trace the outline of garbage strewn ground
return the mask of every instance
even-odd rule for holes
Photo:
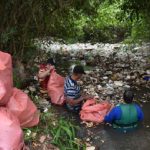
[[[43,57],[37,57],[35,60],[35,66],[38,66],[38,64],[49,56],[53,57],[56,61],[56,67],[58,72],[62,75],[67,75],[70,70],[71,72],[71,66],[74,64],[83,64],[86,70],[86,74],[83,78],[79,83],[85,93],[92,94],[100,100],[107,100],[116,105],[122,100],[122,95],[124,90],[130,88],[134,90],[136,96],[135,101],[140,104],[143,108],[146,115],[144,125],[144,129],[139,130],[136,134],[132,134],[131,140],[137,140],[136,144],[142,140],[136,138],[138,133],[142,138],[145,133],[145,141],[149,141],[148,137],[149,125],[148,109],[145,108],[150,100],[150,84],[149,80],[150,72],[150,44],[146,43],[140,46],[138,45],[109,44],[97,44],[93,45],[89,44],[84,44],[64,45],[56,43],[51,44],[45,43],[40,47],[44,50],[42,51]],[[62,117],[71,118],[75,123],[81,127],[81,131],[79,131],[79,137],[84,140],[87,144],[90,149],[97,147],[99,149],[101,146],[104,150],[107,149],[120,149],[121,147],[125,149],[129,147],[124,143],[128,140],[121,139],[119,147],[115,145],[117,137],[123,136],[115,133],[109,129],[104,129],[103,125],[97,126],[91,123],[84,123],[84,126],[78,117],[77,117],[67,113],[64,108],[52,106],[50,104],[46,99],[42,98],[38,95],[37,86],[35,84],[28,87],[25,91],[28,93],[34,93],[33,96],[40,100],[36,101],[39,108],[43,113],[47,113],[49,110],[53,109],[56,115]],[[139,150],[148,146],[144,141],[145,145],[139,147]],[[131,142],[133,150],[135,146],[133,142]],[[44,140],[44,142],[47,142],[46,138],[39,138]],[[116,137],[113,144],[112,137]],[[110,144],[105,147],[105,143]],[[113,135],[108,136],[109,132]]]
[[[149,88],[149,83],[148,79],[150,74],[150,45],[149,43],[141,45],[142,46],[136,45],[112,44],[95,44],[93,45],[89,43],[85,44],[80,43],[67,45],[57,43],[49,44],[44,41],[44,44],[40,47],[47,52],[53,53],[53,57],[57,57],[58,53],[60,55],[60,59],[64,59],[64,62],[72,64],[80,63],[85,66],[87,75],[83,79],[80,83],[83,88],[84,92],[97,96],[104,100],[109,100],[114,103],[118,103],[122,96],[122,92],[126,89],[133,88],[137,90],[141,87]],[[146,102],[145,98],[143,98],[143,102]],[[63,63],[61,63],[61,67],[63,68]],[[144,95],[148,97],[150,95]],[[89,70],[88,65],[90,68]],[[139,100],[142,101],[142,99]]]

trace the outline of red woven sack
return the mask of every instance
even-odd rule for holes
[[[63,77],[58,74],[57,74],[55,70],[52,70],[48,84],[47,90],[48,88],[48,94],[51,99],[51,102],[54,104],[59,105],[63,105],[65,103],[64,90],[64,79],[65,81],[64,77]]]

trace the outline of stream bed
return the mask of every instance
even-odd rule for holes
[[[150,103],[145,103],[147,104],[143,104],[142,106],[144,113],[144,119],[143,123],[139,125],[139,128],[131,132],[127,133],[122,133],[115,130],[111,127],[107,126],[103,124],[97,125],[90,128],[86,127],[86,125],[82,124],[82,122],[79,117],[79,116],[68,112],[62,107],[54,106],[55,110],[59,116],[67,118],[71,118],[76,125],[80,127],[80,129],[77,134],[79,138],[91,143],[91,145],[95,147],[96,149],[97,150],[142,150],[149,150],[150,144]]]
[[[145,44],[142,46],[133,45],[135,46],[128,46],[121,44],[94,44],[96,45],[86,44],[63,45],[56,43],[48,45],[47,43],[42,43],[41,49],[48,54],[49,52],[51,56],[55,58],[56,64],[57,72],[64,76],[69,75],[69,69],[72,64],[80,64],[84,66],[87,74],[80,82],[81,87],[84,92],[91,95],[96,96],[104,100],[107,100],[115,105],[119,103],[122,97],[124,90],[128,89],[132,89],[135,94],[135,100],[142,108],[144,112],[144,120],[137,130],[127,133],[122,133],[115,130],[111,127],[103,124],[97,125],[90,128],[83,124],[79,116],[66,111],[65,108],[57,106],[52,106],[56,112],[58,116],[66,118],[73,120],[76,125],[80,127],[77,133],[78,137],[89,143],[96,148],[96,150],[150,150],[150,84],[149,80],[150,72],[150,44]]]

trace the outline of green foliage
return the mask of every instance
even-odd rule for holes
[[[150,23],[148,18],[142,18],[137,21],[133,21],[132,26],[131,35],[127,37],[124,41],[124,43],[141,43],[142,41],[149,42],[150,38]]]
[[[79,12],[90,15],[95,14],[96,8],[100,2],[99,0],[94,1],[88,0],[33,0],[29,0],[25,1],[21,0],[20,1],[16,0],[8,0],[6,4],[6,0],[1,0],[0,7],[1,20],[0,29],[0,48],[4,50],[9,52],[17,57],[17,58],[21,59],[27,55],[28,57],[28,52],[31,53],[34,49],[32,43],[33,43],[33,39],[38,37],[52,36],[60,38],[65,37],[76,37],[76,32],[75,21],[80,16]]]
[[[72,124],[69,120],[64,120],[62,117],[58,122],[58,123],[51,131],[51,133],[53,137],[53,141],[52,143],[56,145],[62,150],[80,150],[82,148],[84,150],[85,148],[85,146],[81,144],[80,146],[79,143],[75,140],[77,127]]]
[[[19,79],[17,75],[14,71],[13,78],[13,83],[16,88],[21,88],[22,86],[22,80],[21,82],[20,77]]]
[[[119,2],[114,2],[114,3],[110,5],[110,3],[106,0],[98,7],[97,11],[97,15],[91,18],[88,18],[85,25],[83,29],[84,31],[84,40],[87,41],[87,40],[97,42],[106,42],[113,43],[122,41],[127,35],[130,32],[129,27],[129,22],[122,22],[116,17],[121,11]]]
[[[15,83],[13,83],[16,88],[21,88],[22,84],[22,80],[21,82],[20,77],[19,79],[16,73],[14,73],[13,76],[13,82]]]
[[[148,14],[146,15],[150,16],[150,10],[149,12],[150,8],[150,1],[146,0],[141,0],[143,1],[139,0],[118,0],[121,1],[121,8],[124,12],[125,13],[129,15],[130,15],[131,20],[133,17],[133,20],[136,15],[137,19],[140,17],[140,14]]]
[[[41,117],[40,123],[39,125],[35,127],[30,129],[26,128],[24,129],[25,137],[25,142],[29,144],[29,143],[32,144],[32,142],[37,142],[42,134],[43,135],[47,136],[48,135],[52,136],[52,141],[50,142],[60,148],[60,150],[81,150],[79,149],[85,150],[85,144],[84,144],[79,141],[81,140],[76,138],[76,132],[78,128],[73,124],[72,124],[70,120],[67,120],[63,118],[57,118],[52,111],[52,110],[45,113],[41,113]],[[36,137],[35,137],[32,135],[36,133]]]
[[[6,0],[1,0],[0,9],[1,18],[0,31],[0,48],[12,54],[17,58],[22,59],[32,60],[36,53],[36,49],[33,44],[33,39],[45,37],[50,36],[58,38],[62,38],[68,42],[89,41],[96,42],[111,42],[111,43],[123,41],[126,37],[130,38],[149,39],[148,33],[149,33],[149,23],[143,16],[150,20],[150,15],[149,10],[150,6],[150,2],[146,0],[143,1],[139,0],[73,0],[29,0],[25,1],[21,0],[8,0],[6,4]],[[140,28],[141,33],[142,34],[138,33]],[[141,22],[137,21],[137,17]],[[139,25],[143,27],[139,28]],[[142,32],[144,29],[144,33]]]
[[[78,139],[77,138],[76,132],[80,128],[73,124],[71,120],[64,118],[57,117],[54,110],[50,107],[48,111],[46,112],[42,112],[40,115],[40,120],[39,125],[30,129],[26,128],[25,130],[24,128],[25,136],[25,142],[32,144],[32,142],[37,142],[41,136],[41,135],[48,136],[52,137],[52,140],[48,142],[50,142],[60,148],[60,150],[81,150],[79,149],[85,150],[85,144],[80,141],[82,140]],[[34,93],[29,93],[32,99],[37,106],[38,106],[39,101],[41,101],[38,96],[34,96]],[[36,133],[36,137],[33,137],[33,134]]]

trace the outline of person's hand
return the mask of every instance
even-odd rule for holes
[[[46,70],[46,75],[49,76],[50,74],[50,70],[48,70],[50,69]]]
[[[51,70],[55,68],[54,67],[53,65],[48,65],[47,68],[47,75],[50,75]]]
[[[50,71],[51,69],[51,65],[47,65],[47,70]]]

